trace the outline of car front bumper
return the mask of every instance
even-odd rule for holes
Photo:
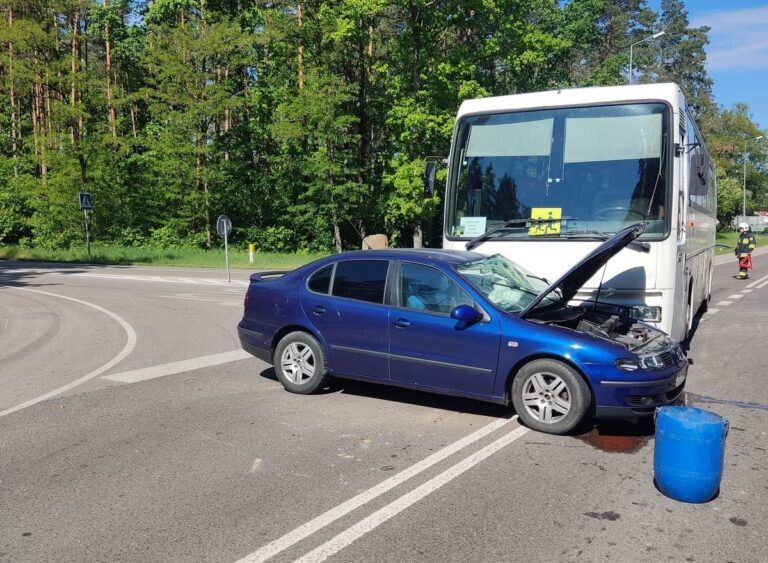
[[[672,373],[660,379],[628,381],[624,380],[603,379],[596,390],[596,401],[595,414],[597,418],[630,418],[652,416],[657,407],[673,404],[681,399],[687,377],[688,363],[686,362]]]

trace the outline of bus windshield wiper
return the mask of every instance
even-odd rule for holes
[[[607,233],[600,231],[592,229],[583,229],[585,230],[571,231],[565,231],[563,234],[565,238],[578,238],[583,237],[596,238],[600,240],[604,241],[609,239],[611,235]]]
[[[566,238],[578,238],[582,237],[597,238],[598,240],[605,241],[611,238],[613,235],[596,230],[582,230],[578,231],[566,231],[564,234]],[[643,252],[649,252],[650,248],[650,244],[646,242],[634,240],[627,245],[636,250]]]
[[[498,233],[516,226],[532,227],[540,225],[554,223],[564,221],[576,221],[577,217],[563,217],[559,218],[549,218],[535,219],[531,218],[523,219],[514,219],[505,221],[502,225],[472,239],[466,243],[465,248],[470,250],[481,243],[491,238]]]

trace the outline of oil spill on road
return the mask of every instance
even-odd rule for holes
[[[647,444],[654,431],[652,422],[636,424],[622,421],[599,422],[593,430],[574,437],[598,450],[613,453],[631,454],[639,451]]]
[[[743,519],[736,517],[732,517],[728,520],[734,525],[742,527],[747,525],[747,521]]]
[[[768,405],[761,403],[719,399],[711,397],[698,395],[687,391],[683,393],[685,406],[697,403],[724,404],[746,409],[768,410]]]
[[[603,520],[615,521],[620,518],[620,514],[616,513],[612,511],[608,511],[600,513],[594,512],[588,512],[583,514],[592,518]]]
[[[597,449],[611,453],[636,453],[646,445],[651,436],[628,436],[600,434],[599,429],[594,429],[588,433],[576,438]]]

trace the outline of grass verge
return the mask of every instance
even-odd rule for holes
[[[162,249],[141,247],[137,248],[108,245],[93,245],[91,249],[91,259],[88,260],[86,248],[78,248],[53,250],[12,246],[0,246],[0,259],[101,264],[121,264],[221,268],[225,266],[224,250],[182,249]],[[247,250],[230,249],[229,254],[230,268],[237,268],[263,270],[290,270],[326,255],[320,254],[255,253],[254,264],[250,264]]]
[[[54,250],[13,246],[0,246],[0,259],[80,263],[172,266],[214,268],[223,268],[225,264],[224,252],[220,249],[208,251],[201,249],[160,249],[148,247],[125,247],[114,245],[93,245],[91,249],[91,258],[89,262],[85,247]],[[247,251],[234,248],[229,251],[230,268],[268,270],[289,270],[327,255],[322,253],[306,254],[282,253],[255,253],[254,264],[250,264]],[[736,245],[737,232],[724,231],[717,234],[716,243],[716,254],[731,254]],[[756,235],[758,247],[765,245],[768,237]]]

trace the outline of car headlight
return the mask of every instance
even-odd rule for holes
[[[661,322],[662,316],[662,311],[660,306],[646,306],[633,306],[631,310],[631,317],[636,320],[650,322]]]
[[[667,352],[660,354],[654,354],[640,355],[635,359],[623,358],[617,360],[615,364],[617,368],[623,371],[633,372],[640,370],[652,370],[661,369],[669,365],[673,354],[677,356],[677,364],[682,365],[685,361],[683,353],[678,350],[671,353]]]
[[[650,355],[641,357],[641,362],[642,366],[646,369],[658,369],[664,367],[664,363],[662,359],[658,356],[654,355]]]

